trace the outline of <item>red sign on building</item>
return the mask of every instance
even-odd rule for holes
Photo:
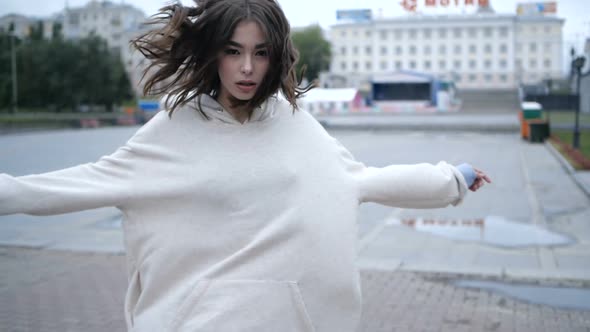
[[[489,7],[489,0],[423,0],[425,7],[435,7],[439,6],[441,7],[458,6],[462,5],[467,6],[472,6],[477,5],[481,7]],[[417,8],[418,4],[418,0],[402,0],[400,3],[403,8],[407,11],[415,12]]]

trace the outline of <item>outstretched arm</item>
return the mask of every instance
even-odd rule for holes
[[[16,177],[0,173],[0,215],[20,213],[36,215],[52,215],[109,206],[122,207],[146,196],[158,194],[161,187],[154,174],[166,163],[168,157],[162,141],[163,133],[161,126],[168,121],[167,115],[163,111],[140,129],[125,145],[112,154],[101,158],[97,162],[42,174]]]
[[[433,208],[444,207],[450,204],[455,205],[459,204],[467,192],[468,186],[462,173],[455,167],[443,162],[434,165],[425,163],[413,165],[393,165],[381,168],[367,167],[358,176],[361,202],[375,202],[391,206],[409,208]]]
[[[129,146],[124,146],[111,155],[103,157],[95,163],[82,165],[53,172],[19,177],[15,177],[5,174],[0,174],[0,215],[19,213],[38,215],[47,215],[64,213],[108,206],[118,206],[124,204],[132,195],[131,184],[135,173],[134,154]]]

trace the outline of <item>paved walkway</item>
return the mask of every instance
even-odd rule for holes
[[[126,285],[124,256],[105,254],[86,254],[82,253],[12,248],[0,248],[0,299],[0,332],[50,332],[81,331],[86,332],[125,331],[125,324],[122,309]],[[361,272],[364,301],[364,309],[359,332],[422,331],[428,332],[459,331],[521,332],[590,331],[590,311],[559,309],[543,305],[531,304],[485,291],[467,289],[453,286],[452,281],[460,277],[455,275],[390,271],[365,270]]]

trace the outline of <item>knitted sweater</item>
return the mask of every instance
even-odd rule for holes
[[[356,160],[305,111],[295,111],[284,101],[272,98],[255,110],[249,122],[240,124],[211,97],[202,95],[201,106],[209,120],[195,110],[197,102],[192,102],[172,113],[160,112],[116,152],[93,163],[44,174],[19,177],[0,174],[0,215],[19,213],[50,215],[115,205],[122,210],[129,283],[125,301],[125,315],[128,329],[134,331],[313,331],[338,332],[355,331],[361,312],[359,277],[355,266],[358,204],[368,201],[407,208],[432,208],[459,204],[467,190],[465,179],[456,168],[444,162],[436,164],[394,165],[382,168],[367,167]]]

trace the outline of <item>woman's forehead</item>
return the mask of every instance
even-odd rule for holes
[[[242,43],[246,43],[255,45],[267,43],[267,38],[265,33],[258,22],[251,20],[243,20],[238,23],[234,29],[231,37],[230,41],[242,44]]]

